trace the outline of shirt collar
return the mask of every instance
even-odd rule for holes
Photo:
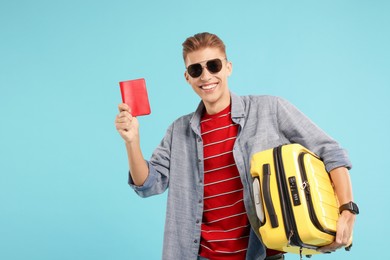
[[[231,101],[231,116],[233,120],[236,119],[245,117],[244,101],[243,101],[241,97],[231,92],[230,91]],[[190,121],[190,123],[194,131],[199,132],[196,130],[200,127],[199,126],[201,119],[202,114],[205,108],[204,103],[201,101],[198,106],[192,117]]]
[[[241,97],[231,92],[231,101],[232,107],[231,111],[232,119],[237,118],[241,118],[245,117],[245,107],[244,102]]]

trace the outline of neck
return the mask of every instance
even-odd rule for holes
[[[228,93],[228,95],[221,100],[217,101],[219,102],[212,103],[208,103],[204,102],[207,114],[212,115],[217,114],[228,106],[230,105],[231,101],[230,93]]]

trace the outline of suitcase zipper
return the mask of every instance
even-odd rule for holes
[[[315,227],[322,232],[326,233],[330,235],[335,236],[336,232],[325,229],[320,223],[315,212],[314,206],[312,201],[310,188],[310,184],[309,184],[306,172],[304,165],[304,156],[309,153],[303,152],[301,153],[300,153],[298,157],[298,161],[302,179],[302,190],[304,190],[305,195],[307,203],[309,215],[312,222]]]
[[[288,245],[300,246],[302,243],[298,235],[296,224],[293,215],[292,207],[289,198],[288,188],[285,179],[286,181],[285,173],[283,165],[282,156],[282,146],[279,146],[274,149],[274,162],[277,181],[280,198],[280,203],[282,211],[284,225],[285,227],[286,236],[288,239]]]
[[[293,209],[289,196],[289,191],[288,186],[286,180],[286,176],[283,164],[282,153],[282,145],[275,148],[273,152],[274,154],[274,162],[277,181],[280,198],[280,203],[282,211],[284,225],[285,227],[286,236],[288,240],[288,245],[292,246],[296,246],[301,248],[316,249],[319,247],[303,243],[299,236],[298,230],[296,224],[294,216]]]

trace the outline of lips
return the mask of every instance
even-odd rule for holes
[[[214,84],[209,84],[200,86],[201,89],[206,90],[211,90],[215,88],[218,84],[216,83],[212,83]]]

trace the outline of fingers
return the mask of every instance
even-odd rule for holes
[[[334,242],[329,245],[319,248],[318,251],[324,253],[329,252],[333,252],[338,249],[344,247],[349,246],[352,242],[352,237],[353,227],[355,219],[356,216],[351,213],[348,211],[343,211],[343,212],[338,220],[337,225],[337,230]]]
[[[116,118],[115,123],[117,130],[128,130],[131,124],[132,119],[131,115],[126,112],[121,112]]]
[[[116,118],[115,123],[125,123],[132,120],[131,110],[127,104],[123,103],[122,103],[118,105],[118,107],[119,113]]]
[[[335,241],[336,242],[342,246],[346,246],[350,240],[351,234],[348,229],[345,229],[341,232],[337,232],[336,236]]]
[[[317,251],[321,252],[322,253],[327,253],[334,252],[339,249],[348,246],[351,242],[351,237],[344,234],[337,234],[336,237],[335,241],[329,245],[318,248]]]
[[[334,242],[329,245],[321,247],[316,250],[322,253],[329,253],[334,252],[338,249],[342,247],[342,245],[336,242]]]
[[[133,119],[132,115],[130,114],[128,106],[125,104],[120,104],[118,107],[121,112],[117,115],[115,121],[116,129],[119,131],[128,131],[131,125],[131,123]]]
[[[118,105],[118,108],[119,112],[116,117],[115,120],[115,125],[118,132],[124,140],[127,143],[131,143],[131,142],[139,140],[138,130],[139,124],[137,118],[132,116],[131,111],[131,110],[127,104],[122,103]]]
[[[132,116],[129,112],[125,111],[123,111],[119,113],[116,118],[116,122],[121,123],[125,122],[126,121],[130,121],[134,118]]]
[[[329,245],[319,248],[318,251],[323,253],[327,253],[334,252],[339,249],[346,246],[349,240],[350,239],[346,239],[347,236],[346,235],[347,232],[343,231],[344,232],[337,232],[336,234],[335,241]]]
[[[131,113],[131,109],[130,108],[127,104],[123,103],[122,103],[118,105],[118,108],[119,112],[126,111],[130,113]]]

